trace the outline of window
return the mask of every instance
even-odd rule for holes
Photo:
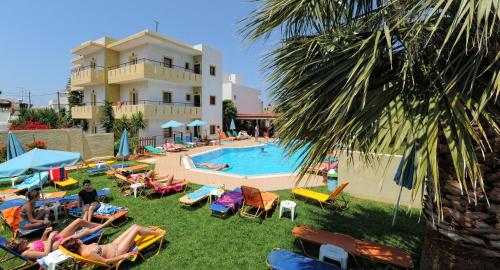
[[[200,64],[195,64],[194,67],[194,73],[197,74],[201,74],[201,69]]]
[[[191,101],[191,95],[190,94],[186,94],[186,101]]]
[[[216,134],[215,133],[216,129],[216,126],[214,125],[210,125],[210,135]]]
[[[234,94],[234,99],[232,100],[236,100],[237,98],[236,94],[235,96]]]
[[[185,62],[185,69],[188,70],[190,69],[190,65],[189,62]]]
[[[172,59],[167,57],[164,57],[163,60],[163,66],[165,67],[172,68]]]
[[[170,92],[163,92],[163,103],[172,103],[172,93]]]
[[[138,94],[135,89],[134,87],[130,93],[130,102],[133,106],[134,105],[138,104]]]
[[[210,96],[210,105],[216,105],[216,97],[214,96]]]
[[[215,76],[216,74],[216,67],[211,65],[210,68],[210,75]]]
[[[95,70],[96,66],[96,60],[93,56],[90,61],[90,68],[94,68]]]

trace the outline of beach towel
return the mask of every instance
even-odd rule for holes
[[[99,215],[105,216],[109,215],[113,215],[118,212],[124,210],[128,210],[127,208],[119,207],[103,203],[100,203],[100,205],[99,209],[97,209],[95,213]]]
[[[218,188],[217,187],[211,186],[204,186],[195,191],[190,193],[187,195],[189,200],[194,200],[205,196],[214,190]]]
[[[53,181],[62,181],[66,179],[67,179],[67,173],[65,169],[65,168],[61,167],[63,168],[56,168],[49,171],[50,180]]]
[[[214,202],[215,205],[218,205],[230,208],[234,211],[236,211],[241,208],[243,201],[244,198],[242,192],[238,190],[239,191],[232,191],[225,194]]]
[[[42,172],[38,173],[35,173],[27,178],[21,183],[17,185],[14,186],[15,189],[26,189],[31,190],[37,188],[42,188],[45,183],[48,179],[48,172]]]

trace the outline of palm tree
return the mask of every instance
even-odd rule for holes
[[[282,143],[291,154],[307,145],[311,146],[302,164],[301,177],[309,165],[321,161],[329,152],[361,150],[367,162],[373,162],[373,152],[394,154],[398,149],[404,149],[404,170],[414,169],[412,197],[423,196],[423,212],[426,219],[426,232],[420,265],[422,269],[467,269],[480,266],[485,269],[494,268],[500,265],[500,189],[499,156],[500,140],[498,95],[500,91],[500,0],[444,0],[440,1],[416,0],[357,0],[256,0],[258,6],[243,22],[240,32],[249,43],[278,36],[280,40],[264,59],[264,67],[268,72],[274,103],[282,115],[275,123]]]

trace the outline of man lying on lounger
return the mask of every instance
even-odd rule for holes
[[[229,164],[225,164],[221,165],[214,164],[202,162],[203,163],[199,163],[199,165],[216,171],[222,170],[230,167]]]

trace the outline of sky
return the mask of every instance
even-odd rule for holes
[[[31,92],[33,105],[46,105],[49,99],[55,98],[57,91],[63,90],[70,74],[71,58],[76,57],[69,52],[85,41],[97,39],[105,35],[113,38],[120,39],[146,29],[155,30],[154,20],[159,21],[159,33],[192,45],[202,43],[219,50],[223,53],[223,70],[227,73],[236,73],[241,75],[243,85],[263,90],[263,96],[267,98],[265,79],[265,75],[261,70],[261,60],[266,51],[270,50],[273,41],[259,42],[249,46],[244,44],[242,37],[236,33],[241,26],[240,21],[256,7],[256,3],[240,0],[169,0],[165,1],[143,0],[139,1],[95,0],[78,1],[56,0],[29,1],[25,0],[1,0],[0,5],[0,51],[3,62],[0,66],[0,89],[2,98],[15,98],[27,100],[27,91]]]

